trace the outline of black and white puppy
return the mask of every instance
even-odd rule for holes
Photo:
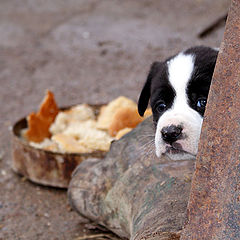
[[[164,154],[175,160],[189,159],[196,155],[198,150],[198,143],[200,135],[203,118],[209,90],[212,77],[217,58],[218,50],[208,47],[198,46],[189,49],[169,58],[163,62],[154,62],[151,67],[148,77],[140,95],[138,103],[138,111],[142,117],[148,105],[149,99],[153,114],[153,120],[156,127],[155,140],[156,155],[159,157]]]

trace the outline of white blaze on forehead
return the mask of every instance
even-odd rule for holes
[[[168,66],[169,80],[176,93],[176,97],[177,99],[178,97],[182,104],[183,102],[187,103],[186,91],[187,85],[191,77],[194,67],[194,57],[191,55],[186,55],[182,53],[180,53],[175,57],[168,62]]]

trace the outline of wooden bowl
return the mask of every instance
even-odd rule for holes
[[[81,162],[88,158],[103,158],[107,153],[103,151],[96,151],[89,153],[58,153],[36,148],[30,146],[28,142],[21,137],[21,131],[27,127],[27,121],[25,117],[15,123],[12,130],[12,167],[15,172],[19,174],[24,176],[33,182],[44,185],[62,188],[67,188],[73,171]],[[99,114],[99,110],[102,105],[89,105],[94,109],[96,116]],[[66,110],[68,108],[62,108],[62,110]]]

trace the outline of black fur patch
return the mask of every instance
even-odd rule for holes
[[[186,90],[189,102],[190,107],[197,111],[203,116],[204,114],[205,108],[201,109],[197,108],[197,103],[198,99],[207,99],[211,82],[211,81],[215,66],[218,53],[216,50],[208,47],[204,47],[200,46],[201,47],[195,47],[191,48],[186,51],[185,50],[185,54],[190,54],[194,56],[195,57],[194,66],[194,70],[191,77]]]

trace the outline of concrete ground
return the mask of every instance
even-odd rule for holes
[[[0,148],[0,239],[77,239],[81,236],[94,233],[94,230],[89,230],[89,224],[85,226],[86,219],[81,218],[74,212],[69,207],[65,190],[44,187],[34,184],[15,174],[11,169],[11,127],[16,120],[36,110],[44,95],[46,89],[52,90],[55,94],[57,102],[61,106],[85,102],[90,103],[104,103],[120,95],[124,95],[133,99],[137,100],[151,63],[156,60],[160,60],[192,45],[202,45],[219,46],[223,36],[224,24],[221,24],[204,38],[199,38],[198,34],[220,17],[227,13],[230,0],[170,0],[166,1],[160,0],[85,0],[80,1],[76,0],[0,0]]]

